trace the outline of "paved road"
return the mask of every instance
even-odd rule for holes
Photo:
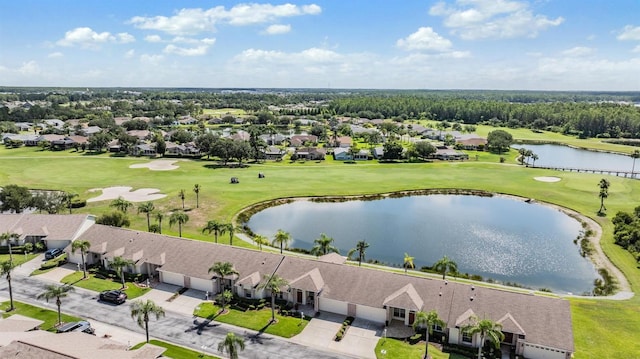
[[[255,332],[215,322],[207,322],[202,319],[173,312],[167,311],[165,317],[157,321],[153,318],[150,322],[150,336],[165,341],[193,348],[202,352],[202,346],[206,346],[206,351],[218,356],[217,347],[218,343],[222,341],[228,332],[232,332],[245,338],[246,349],[241,353],[241,358],[258,358],[262,359],[277,358],[309,358],[314,359],[351,358],[345,355],[322,351],[293,343],[284,339],[265,334],[259,335]],[[116,306],[96,301],[96,293],[77,287],[70,295],[62,300],[62,312],[127,329],[140,333],[145,333],[131,317],[128,305]],[[44,291],[46,285],[52,283],[45,280],[13,274],[12,287],[15,300],[49,307],[56,311],[55,302],[46,303],[35,299],[38,294]],[[7,282],[3,280],[0,284],[0,290],[8,294]]]

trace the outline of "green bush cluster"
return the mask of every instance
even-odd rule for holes
[[[64,264],[67,263],[67,254],[65,253],[53,259],[47,261],[42,264],[40,268],[42,270],[44,270],[56,267]]]
[[[343,338],[348,328],[352,324],[355,319],[354,317],[350,316],[348,316],[345,320],[340,328],[336,334],[335,339],[335,341],[341,341]]]

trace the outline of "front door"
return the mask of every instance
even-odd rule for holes
[[[504,336],[503,344],[504,343],[512,345],[513,343],[513,333],[505,332],[503,332]]]
[[[303,294],[301,290],[298,290],[297,293],[297,303],[302,303]]]
[[[415,313],[414,311],[410,311],[409,314],[409,323],[407,324],[412,325],[414,323],[415,319]]]

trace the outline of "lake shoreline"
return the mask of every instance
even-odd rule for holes
[[[589,239],[595,249],[588,257],[596,269],[606,269],[615,280],[618,287],[615,292],[630,291],[629,282],[622,272],[611,262],[602,249],[600,242],[602,235],[602,229],[596,221],[581,213],[565,207],[551,203],[504,193],[468,189],[450,188],[435,189],[407,190],[365,195],[352,195],[338,196],[334,195],[290,197],[260,202],[243,209],[233,217],[233,221],[240,225],[250,237],[254,235],[247,224],[252,215],[270,207],[300,201],[327,202],[334,202],[378,200],[389,198],[424,195],[444,194],[451,195],[466,195],[488,197],[498,196],[528,203],[534,202],[557,210],[575,219],[582,224],[585,230],[591,230],[593,234]]]

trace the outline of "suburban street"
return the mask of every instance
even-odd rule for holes
[[[154,316],[149,324],[151,337],[223,357],[217,350],[218,343],[222,341],[229,331],[245,338],[246,349],[240,353],[242,358],[351,358],[347,356],[323,351],[293,343],[284,339],[265,334],[260,335],[255,332],[215,322],[209,323],[202,319],[171,311],[165,310],[166,316],[156,321]],[[144,334],[144,332],[131,317],[128,304],[118,306],[97,301],[97,293],[76,287],[74,292],[62,300],[62,312],[85,318],[92,322],[99,322]],[[12,276],[12,285],[14,300],[50,308],[56,310],[55,301],[48,302],[35,299],[37,295],[44,291],[46,285],[53,283],[44,279],[30,277],[15,272]],[[0,283],[0,292],[2,296],[8,298],[8,284],[3,279]],[[132,341],[131,345],[137,344]]]

